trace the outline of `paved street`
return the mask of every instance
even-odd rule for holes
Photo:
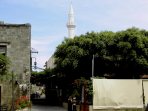
[[[67,111],[67,110],[61,107],[55,106],[50,106],[38,105],[34,105],[33,104],[32,109],[31,111]]]
[[[38,99],[36,99],[31,102],[35,103],[32,105],[31,111],[67,111],[67,109],[65,109],[62,107],[56,106],[52,106],[48,105],[50,101],[48,101],[45,99],[45,95],[43,95]]]

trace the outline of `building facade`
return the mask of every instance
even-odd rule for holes
[[[54,61],[55,63],[55,59],[53,55],[49,58],[49,59],[46,64],[47,64],[46,68],[48,68],[53,69],[55,66]]]
[[[9,65],[9,74],[8,79],[2,79],[1,78],[0,85],[1,93],[0,91],[1,98],[0,96],[1,105],[5,104],[9,105],[12,104],[12,99],[16,100],[15,99],[16,96],[17,98],[17,91],[15,90],[15,86],[19,84],[28,83],[30,82],[30,70],[31,64],[30,60],[31,56],[30,52],[31,46],[31,25],[29,24],[9,24],[2,22],[0,22],[0,54],[7,56],[10,62]],[[2,78],[2,76],[0,77]]]

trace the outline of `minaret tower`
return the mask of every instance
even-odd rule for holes
[[[74,20],[74,13],[72,5],[72,4],[71,2],[70,7],[68,15],[68,20],[67,24],[68,32],[68,37],[70,38],[74,38],[75,34],[75,28],[76,26]]]

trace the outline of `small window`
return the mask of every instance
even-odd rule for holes
[[[6,46],[4,45],[0,45],[0,54],[6,55]]]

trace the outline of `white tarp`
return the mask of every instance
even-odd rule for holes
[[[143,108],[143,101],[142,84],[142,80],[138,79],[128,80],[130,79],[93,79],[93,92],[94,90],[93,97],[93,109],[114,109],[131,108]],[[144,85],[146,85],[145,83]]]

